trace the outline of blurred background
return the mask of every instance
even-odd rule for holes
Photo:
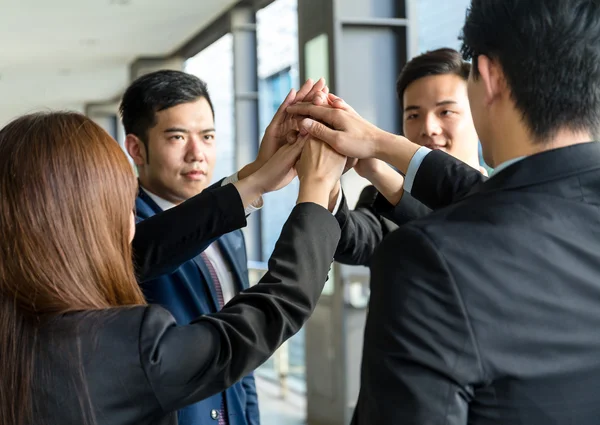
[[[263,132],[285,95],[307,78],[325,77],[331,90],[352,105],[362,116],[389,131],[400,132],[401,118],[395,92],[396,77],[407,60],[420,53],[440,47],[460,48],[458,37],[469,0],[160,0],[0,0],[0,126],[21,114],[42,110],[68,109],[85,113],[105,128],[122,145],[124,136],[117,109],[123,91],[136,77],[158,69],[180,69],[206,80],[214,104],[218,146],[214,180],[230,175],[254,158]],[[357,398],[362,337],[368,293],[368,269],[335,264],[321,301],[309,323],[256,372],[262,424],[347,424]],[[284,222],[296,201],[297,183],[293,183],[284,190],[266,196],[264,209],[253,215],[245,232],[253,282],[260,278]],[[343,177],[344,190],[351,206],[366,183],[352,171]]]

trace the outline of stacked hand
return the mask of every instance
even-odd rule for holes
[[[383,169],[389,175],[388,166],[373,158],[377,152],[377,142],[384,132],[366,121],[341,99],[329,92],[324,80],[320,79],[315,84],[309,79],[297,93],[292,89],[267,128],[258,153],[257,159],[239,172],[239,178],[243,179],[252,175],[253,187],[258,190],[248,196],[259,196],[266,192],[276,190],[286,185],[298,174],[300,178],[300,191],[299,202],[311,200],[332,209],[332,199],[335,200],[340,189],[339,179],[342,174],[352,167],[362,176],[374,181]],[[293,165],[300,156],[299,163]],[[325,203],[325,193],[328,199]]]

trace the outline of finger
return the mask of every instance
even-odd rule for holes
[[[310,91],[314,85],[314,84],[313,80],[309,78],[298,91],[292,103],[295,103],[304,99],[304,98]]]
[[[322,92],[327,96],[329,93],[329,87],[327,85],[323,88]]]
[[[335,108],[344,110],[355,113],[355,110],[347,103],[341,98],[329,92],[328,97],[328,104],[333,107]]]
[[[340,132],[332,129],[321,123],[313,120],[309,118],[302,120],[301,126],[301,130],[303,129],[309,135],[326,143],[335,149],[335,145],[337,144]]]
[[[291,114],[298,115],[308,116],[312,118],[326,123],[336,128],[335,124],[339,121],[340,115],[340,111],[336,109],[324,106],[320,106],[309,104],[304,103],[302,104],[298,104],[292,105],[287,108],[287,112]]]
[[[294,130],[292,131],[290,131],[286,136],[286,140],[288,144],[291,144],[296,142],[298,138],[299,132]]]
[[[300,100],[310,101],[309,102],[313,99],[316,94],[317,93],[321,92],[326,85],[325,79],[322,76],[314,85],[305,97],[305,98]]]
[[[314,105],[327,105],[327,96],[322,92],[317,92],[313,98],[312,103]]]

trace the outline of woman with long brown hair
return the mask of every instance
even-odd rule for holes
[[[222,391],[266,360],[281,343],[298,331],[311,312],[321,292],[339,237],[339,226],[327,209],[329,194],[343,171],[345,159],[316,140],[301,141],[281,148],[265,166],[248,178],[205,194],[207,205],[220,199],[237,200],[237,205],[228,205],[234,215],[265,191],[274,190],[295,163],[301,183],[298,203],[284,227],[269,264],[271,268],[258,285],[237,295],[220,313],[204,316],[187,326],[178,326],[166,309],[146,305],[133,273],[130,244],[134,227],[132,210],[137,187],[132,169],[123,151],[102,129],[86,117],[75,113],[32,114],[15,120],[0,131],[0,364],[0,425],[75,424],[176,424],[175,410]],[[225,208],[214,206],[216,218],[208,229],[198,229],[201,238],[211,238],[228,231]]]

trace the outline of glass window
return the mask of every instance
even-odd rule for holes
[[[215,123],[217,150],[213,181],[217,181],[232,174],[237,171],[235,162],[234,115],[233,63],[233,38],[231,34],[227,34],[193,57],[187,60],[184,67],[185,71],[198,77],[206,82],[215,112]]]
[[[299,88],[298,69],[297,0],[277,0],[257,12],[257,34],[259,89],[259,108],[261,137],[276,111],[292,87]],[[268,194],[264,198],[264,206],[262,210],[262,256],[265,261],[270,257],[283,225],[295,204],[298,191],[298,180],[296,179],[289,185],[280,191]],[[282,356],[289,364],[289,375],[296,379],[291,385],[304,389],[305,374],[304,343],[304,332],[302,328],[299,333],[292,337],[284,348],[286,355]],[[263,376],[276,378],[276,362],[272,358],[257,371]]]
[[[418,27],[419,52],[423,52],[443,47],[449,47],[459,50],[460,46],[459,35],[465,20],[466,11],[472,0],[452,0],[441,2],[438,0],[417,0],[416,4]]]
[[[257,12],[258,65],[259,83],[259,104],[261,137],[279,106],[291,88],[298,87],[298,53],[297,16],[297,0],[278,0]],[[287,187],[277,192],[269,194],[264,197],[264,206],[262,212],[262,256],[264,260],[269,258],[285,221],[295,204],[298,190],[298,183],[296,179]]]

